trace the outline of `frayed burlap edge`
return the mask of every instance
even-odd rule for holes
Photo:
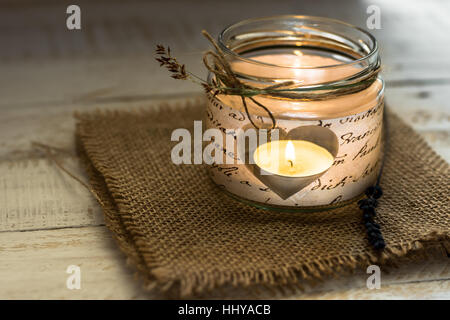
[[[450,251],[450,230],[432,230],[422,235],[416,240],[386,247],[382,253],[372,252],[355,255],[343,255],[325,259],[319,259],[308,262],[300,262],[295,266],[273,270],[266,270],[218,273],[195,272],[191,274],[186,274],[184,278],[173,280],[157,264],[151,251],[140,252],[138,248],[140,243],[146,238],[134,228],[128,209],[128,203],[121,197],[112,168],[106,168],[110,175],[104,176],[99,172],[106,172],[102,166],[103,161],[108,155],[98,153],[93,139],[77,125],[76,137],[77,145],[80,157],[89,177],[92,188],[102,200],[106,224],[111,231],[120,249],[127,257],[127,263],[137,269],[136,277],[143,280],[145,290],[157,290],[174,298],[183,297],[190,297],[229,285],[254,290],[266,289],[270,291],[284,294],[289,291],[303,290],[306,284],[313,284],[321,282],[330,277],[338,277],[350,274],[356,270],[374,264],[395,267],[404,262],[422,260],[434,256],[448,256]],[[166,115],[172,113],[175,117],[179,112],[180,108],[191,108],[195,103],[176,104],[175,106],[161,103],[157,108],[146,108],[130,111],[114,111],[106,110],[89,113],[75,114],[76,118],[80,121],[103,115],[114,116],[120,116],[126,113],[130,115],[141,114],[158,114],[162,108]],[[429,149],[431,153],[428,163],[430,167],[440,172],[448,173],[448,163],[433,151]],[[414,133],[417,143],[429,148],[427,144],[418,134]],[[400,121],[395,114],[389,113],[396,121]],[[147,242],[147,248],[152,246]]]

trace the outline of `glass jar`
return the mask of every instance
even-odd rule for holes
[[[246,202],[263,208],[313,210],[336,207],[357,199],[376,179],[379,170],[383,111],[384,83],[379,74],[380,61],[377,42],[374,37],[365,31],[349,24],[328,18],[289,15],[247,20],[228,27],[219,35],[218,44],[233,72],[241,83],[252,88],[270,89],[261,94],[244,96],[208,93],[206,128],[220,129],[223,134],[223,141],[216,142],[216,152],[222,152],[225,159],[220,163],[214,163],[209,167],[213,181],[230,194]],[[285,149],[276,161],[270,158],[255,160],[257,152],[254,148],[243,155],[235,144],[227,144],[227,137],[235,141],[249,128],[262,129],[280,129],[282,143],[275,148],[294,148],[294,162]],[[327,167],[320,157],[322,150],[324,156],[331,158]],[[273,169],[273,162],[282,161],[282,166]],[[211,84],[216,80],[214,74],[210,74],[208,80]],[[243,163],[235,160],[243,158],[247,160]],[[258,148],[267,141],[257,143]]]

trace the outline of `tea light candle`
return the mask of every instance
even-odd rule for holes
[[[260,145],[254,152],[254,159],[257,166],[269,173],[289,177],[305,177],[315,175],[326,171],[333,165],[334,157],[324,148],[311,142],[300,140],[277,140]]]

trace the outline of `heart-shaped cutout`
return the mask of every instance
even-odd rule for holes
[[[255,151],[260,145],[277,140],[292,140],[290,141],[301,140],[314,144],[327,150],[332,156],[334,161],[338,153],[339,146],[338,139],[334,132],[328,128],[314,125],[298,126],[286,133],[283,129],[278,128],[278,137],[268,134],[266,141],[260,141],[255,145],[246,145],[245,152],[245,164],[248,170],[259,180],[268,187],[282,199],[285,200],[297,193],[316,180],[329,170],[331,165],[319,173],[305,176],[288,176],[279,174],[271,173],[258,166],[254,158]],[[253,127],[242,128],[243,132]]]

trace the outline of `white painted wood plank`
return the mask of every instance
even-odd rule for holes
[[[166,94],[196,91],[201,92],[200,88],[189,81],[179,81],[172,79],[168,76],[167,71],[161,69],[151,53],[144,57],[140,57],[126,59],[122,58],[94,59],[84,60],[76,58],[69,62],[65,60],[55,60],[12,62],[5,65],[0,65],[2,76],[0,80],[0,92],[2,96],[0,103],[0,116],[6,108],[16,108],[25,104],[36,106],[57,105],[64,105],[86,99],[90,97],[92,101],[95,96],[104,97],[123,97],[148,96],[154,94]],[[200,65],[201,53],[194,55],[179,55],[180,61],[193,62],[197,60]],[[204,70],[197,73],[203,75]],[[190,62],[189,67],[195,64]]]
[[[2,258],[0,265],[0,299],[125,299],[162,298],[160,294],[148,293],[141,288],[138,280],[134,279],[132,268],[124,264],[125,259],[118,249],[105,226],[83,228],[22,232],[0,232],[0,254]],[[271,295],[269,297],[302,299],[374,299],[449,298],[449,285],[450,265],[448,259],[428,260],[421,264],[410,264],[398,269],[392,269],[388,275],[382,268],[381,290],[369,290],[366,286],[367,274],[361,271],[349,277],[334,279],[289,296]],[[66,286],[67,275],[66,270],[69,265],[78,265],[81,269],[81,290],[69,290]],[[232,298],[244,298],[250,295],[229,287],[225,295]],[[220,297],[216,292],[207,297]],[[268,297],[267,293],[262,295],[249,297]]]
[[[45,153],[32,147],[31,141],[44,143],[62,149],[60,160],[72,173],[81,178],[85,178],[85,174],[75,154],[75,144],[74,140],[75,120],[72,114],[74,110],[85,111],[93,108],[90,103],[65,106],[63,109],[56,105],[44,106],[40,108],[31,107],[23,108],[18,113],[16,108],[9,110],[4,117],[0,119],[0,134],[5,140],[1,142],[0,155],[0,231],[19,231],[104,224],[101,210],[93,196],[81,185],[63,172],[51,161],[47,158]],[[114,109],[125,109],[138,108],[143,106],[142,102],[133,103],[121,103],[101,105],[105,108]],[[184,96],[184,99],[163,99],[173,104],[190,101],[196,101],[197,97]],[[162,100],[156,99],[152,102],[156,105]],[[147,101],[147,105],[153,104]]]
[[[60,170],[47,159],[34,158],[15,162],[0,162],[0,231],[16,230],[21,231],[91,225],[104,225],[103,215],[96,201],[90,193],[75,181]],[[78,176],[83,177],[84,173],[75,159],[64,157],[64,162],[68,169]]]
[[[1,106],[22,103],[64,103],[79,99],[82,95],[99,90],[110,90],[112,95],[144,95],[170,92],[170,87],[191,91],[194,87],[188,83],[173,82],[153,59],[154,46],[158,43],[170,44],[176,54],[191,70],[200,75],[205,73],[200,61],[202,51],[208,47],[208,43],[200,34],[201,29],[205,28],[215,35],[225,26],[245,18],[290,13],[319,15],[341,19],[365,28],[367,16],[366,11],[368,5],[375,4],[381,8],[382,30],[372,30],[380,43],[386,79],[391,81],[422,80],[449,82],[450,57],[450,43],[447,31],[450,27],[450,21],[444,17],[450,15],[450,5],[444,1],[434,0],[420,6],[404,0],[394,2],[381,0],[366,2],[343,1],[338,7],[332,0],[321,1],[281,2],[274,5],[273,1],[231,1],[215,3],[208,1],[185,2],[172,0],[155,2],[110,3],[81,1],[83,28],[79,31],[68,31],[65,26],[65,5],[57,3],[35,5],[24,15],[24,9],[0,4],[0,42],[2,46],[0,53],[0,67],[2,74],[0,80]],[[160,81],[152,83],[153,77]]]
[[[319,2],[313,0],[297,1],[282,1],[274,5],[273,1],[262,0],[215,2],[204,0],[192,2],[171,0],[165,1],[128,1],[126,5],[119,1],[91,1],[81,0],[76,3],[82,8],[82,31],[69,31],[65,28],[66,4],[51,2],[28,2],[26,6],[15,6],[10,3],[0,3],[2,19],[0,25],[10,54],[7,50],[0,52],[0,57],[12,59],[68,57],[77,55],[103,57],[148,54],[144,51],[136,51],[135,45],[140,46],[144,43],[147,51],[152,51],[155,43],[162,40],[177,46],[179,50],[188,51],[204,49],[207,44],[198,32],[203,28],[208,28],[211,33],[217,34],[225,27],[240,20],[255,17],[283,14],[297,14],[321,16],[340,19],[365,29],[368,16],[367,11],[368,5],[377,5],[381,11],[381,29],[372,31],[379,40],[388,60],[404,61],[413,58],[434,57],[428,61],[420,61],[425,64],[434,60],[447,61],[446,56],[450,49],[447,42],[449,22],[447,18],[450,6],[446,0],[429,0],[425,5],[417,1],[399,0],[394,2],[383,0],[360,1],[342,0],[337,6],[334,0],[323,0]],[[36,39],[37,34],[49,34],[46,38]],[[75,38],[78,45],[74,47],[70,45]],[[104,30],[97,34],[94,30]],[[79,52],[73,51],[78,46]],[[54,50],[41,50],[50,48]]]
[[[412,126],[427,142],[433,149],[450,163],[450,85],[435,85],[425,86],[392,87],[386,86],[386,102],[389,107],[402,117],[404,121]]]
[[[299,299],[336,300],[446,300],[450,299],[450,280],[443,280],[445,281],[424,282],[401,284],[393,284],[382,287],[378,290],[373,290],[349,288],[324,291],[308,295],[304,297],[300,296]]]
[[[125,259],[114,243],[106,227],[91,227],[87,228],[68,229],[45,231],[7,233],[0,233],[0,254],[2,258],[0,265],[0,299],[126,299],[143,298],[143,293],[138,282],[134,281],[132,271],[125,266]],[[66,272],[68,265],[78,265],[81,269],[81,290],[67,290],[66,281],[69,276]]]

